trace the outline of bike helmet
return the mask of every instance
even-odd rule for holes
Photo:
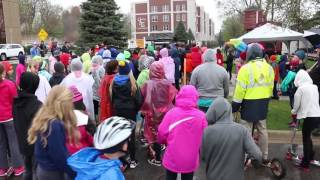
[[[106,150],[111,149],[121,144],[129,138],[135,126],[135,123],[122,117],[115,116],[107,119],[99,125],[94,136],[94,146],[96,149],[105,151]],[[114,152],[114,150],[111,151]]]
[[[263,49],[260,44],[254,43],[252,45],[251,43],[248,47],[248,48],[246,56],[247,61],[254,60],[259,58],[263,58]]]

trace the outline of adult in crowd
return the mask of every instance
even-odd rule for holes
[[[238,112],[241,108],[241,123],[246,126],[251,133],[253,124],[258,131],[259,135],[260,147],[263,154],[264,163],[269,161],[267,161],[268,155],[268,135],[267,130],[266,121],[268,110],[269,101],[272,96],[273,92],[274,80],[274,73],[273,69],[263,58],[263,50],[259,44],[254,43],[254,44],[249,45],[247,53],[247,64],[241,68],[237,78],[237,82],[234,95],[232,104],[233,112]]]
[[[44,42],[45,41],[41,41],[40,45],[39,46],[40,53],[41,57],[45,57],[46,51],[47,53],[47,48]]]
[[[169,52],[167,48],[164,48],[160,50],[160,53],[161,57],[159,61],[159,62],[163,63],[164,67],[165,74],[165,78],[169,80],[173,85],[175,82],[175,64],[173,59],[169,56]]]
[[[226,69],[229,74],[229,78],[231,81],[232,77],[232,74],[233,62],[235,58],[234,53],[234,52],[233,48],[229,48],[228,51],[226,65],[227,63],[227,67]]]
[[[19,55],[18,58],[19,59],[19,63],[16,68],[16,85],[19,86],[20,84],[20,78],[23,72],[24,73],[26,71],[25,58],[25,56],[23,55]]]
[[[37,90],[40,80],[39,76],[30,72],[26,72],[21,75],[20,88],[18,95],[14,100],[13,105],[13,118],[18,140],[20,152],[24,157],[25,172],[23,180],[33,180],[33,176],[35,168],[34,151],[34,145],[28,144],[27,140],[28,134],[28,130],[32,123],[33,119],[40,108],[42,104],[35,95],[35,91]]]
[[[191,56],[192,62],[191,60],[192,64],[191,62],[192,66],[192,69],[194,69],[202,63],[201,54],[199,51],[199,48],[195,46],[191,48]]]
[[[90,118],[90,120],[95,120],[94,114],[93,95],[93,89],[94,79],[89,75],[83,72],[83,67],[82,63],[80,59],[73,59],[71,63],[71,73],[67,76],[64,79],[60,84],[68,87],[72,86],[76,86],[78,90],[79,90],[83,97],[83,101],[86,107],[86,110]]]
[[[217,64],[215,51],[212,49],[208,49],[203,56],[205,63],[199,66],[192,72],[190,84],[196,87],[200,94],[199,104],[198,104],[201,109],[206,112],[208,108],[214,100],[215,98],[219,97],[223,97],[227,98],[229,94],[229,82],[228,75],[225,69]]]
[[[60,62],[56,62],[54,65],[54,71],[55,71],[49,81],[50,86],[52,87],[56,85],[59,85],[63,80],[66,77],[65,72],[65,68],[64,64],[63,64]]]
[[[232,111],[230,103],[226,100],[219,97],[213,103],[210,107],[206,115],[206,117],[209,126],[205,130],[202,141],[201,152],[201,160],[205,163],[207,179],[244,180],[244,176],[245,154],[248,154],[257,160],[261,161],[262,157],[261,152],[255,143],[251,135],[244,126],[233,122]]]

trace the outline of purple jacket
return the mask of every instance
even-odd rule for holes
[[[176,97],[176,106],[167,113],[164,118],[158,129],[158,142],[162,144],[168,145],[163,158],[163,166],[167,169],[174,172],[179,173],[187,173],[194,172],[198,168],[199,164],[199,156],[201,141],[204,129],[207,127],[207,121],[203,112],[197,109],[197,103],[199,95],[197,91],[194,86],[189,85],[182,87],[182,88]]]

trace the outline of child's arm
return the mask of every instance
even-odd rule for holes
[[[298,110],[299,110],[302,96],[302,93],[300,88],[298,88],[294,96],[294,103],[293,108],[291,112],[293,114],[297,114]]]

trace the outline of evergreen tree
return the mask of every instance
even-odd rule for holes
[[[184,24],[180,21],[177,26],[174,32],[174,35],[173,40],[176,42],[186,42],[188,39],[188,33],[186,31]]]
[[[82,14],[80,20],[80,38],[77,44],[82,48],[87,48],[92,47],[103,42],[109,45],[117,47],[122,48],[126,46],[126,33],[123,28],[122,15],[115,13],[120,9],[117,5],[114,0],[89,0],[81,4]]]
[[[193,33],[191,29],[189,27],[188,34],[188,40],[191,42],[195,40],[195,38]]]

